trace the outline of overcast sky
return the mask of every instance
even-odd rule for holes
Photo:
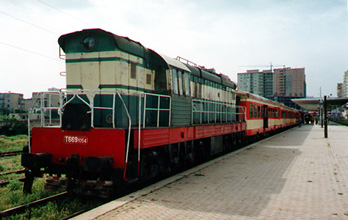
[[[0,92],[12,92],[23,93],[28,99],[33,91],[44,91],[51,87],[65,88],[65,78],[58,73],[65,71],[64,61],[59,59],[59,48],[57,40],[60,35],[89,28],[100,28],[122,36],[126,36],[156,51],[172,57],[180,56],[200,65],[214,68],[219,72],[229,75],[233,81],[237,81],[237,72],[244,72],[248,69],[268,69],[271,62],[275,68],[285,66],[295,68],[305,68],[308,96],[319,96],[321,87],[323,95],[336,95],[336,84],[343,81],[343,74],[348,68],[348,11],[347,0],[146,0],[0,0],[0,49],[1,65]]]

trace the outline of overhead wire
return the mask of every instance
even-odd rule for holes
[[[30,53],[43,57],[53,60],[61,62],[60,61],[60,59],[51,57],[46,55],[35,52],[27,49],[16,46],[2,42],[0,40],[0,44],[6,45],[6,46],[14,48],[20,50]]]
[[[7,16],[22,22],[35,27],[45,31],[52,34],[56,35],[60,35],[59,34],[51,31],[47,29],[41,27],[32,23],[19,18],[9,14],[2,11],[0,11],[0,13]]]
[[[49,3],[42,1],[44,0],[36,0],[39,2],[47,6],[60,12],[61,13],[62,13],[76,20],[78,20],[78,21],[90,26],[92,26],[92,25],[80,19],[79,18],[69,14],[69,13],[66,12],[52,5],[48,4]]]
[[[26,24],[42,30],[51,34],[58,35],[58,36],[61,34],[52,31],[27,21],[0,10],[0,13],[4,15],[12,18]],[[60,62],[60,59],[55,58],[42,54],[23,48],[16,46],[3,42],[0,41],[0,44],[20,50],[37,55],[43,57]],[[39,2],[62,13],[83,23],[91,26],[91,25],[84,21],[61,10],[60,9],[41,0],[38,0],[38,3]]]

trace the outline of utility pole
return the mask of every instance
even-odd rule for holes
[[[327,116],[327,96],[324,96],[324,138],[328,138],[328,131]]]

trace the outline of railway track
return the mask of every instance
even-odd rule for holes
[[[1,173],[0,174],[0,178],[3,176],[11,174],[21,174],[25,172],[25,170],[23,169],[20,170],[12,171]],[[13,181],[11,180],[5,180],[1,181],[0,179],[0,185],[2,187],[10,183],[10,181]],[[22,182],[26,179],[24,178],[18,178],[20,179],[16,179]]]
[[[36,215],[32,214],[32,209],[37,208],[43,207],[49,202],[53,202],[62,203],[65,199],[69,198],[69,197],[73,199],[72,195],[65,191],[61,193],[28,203],[27,204],[8,209],[1,212],[0,213],[0,219],[16,215],[17,214],[21,214],[25,213],[25,217],[26,219],[30,219]],[[73,213],[70,213],[66,216],[61,218],[61,220],[69,219],[76,216],[95,208],[106,203],[110,201],[112,199],[107,199],[109,200],[103,200],[102,204],[100,202],[88,207],[81,210],[79,210]],[[90,198],[91,197],[86,197],[86,198]],[[97,199],[93,197],[92,197],[92,198]]]
[[[22,150],[20,151],[14,151],[4,152],[0,152],[0,157],[14,156],[17,155],[21,154],[23,151]]]
[[[4,217],[25,212],[27,210],[40,205],[43,205],[51,201],[54,201],[60,199],[66,198],[68,195],[67,191],[62,193],[58,194],[45,198],[39,200],[23,205],[12,208],[5,210],[0,213],[0,219]],[[30,220],[30,216],[26,216],[29,218]],[[29,213],[30,215],[30,212]]]
[[[22,170],[11,171],[3,173],[0,173],[0,176],[12,174],[16,173],[14,174],[20,174],[25,172],[25,169],[20,169]]]

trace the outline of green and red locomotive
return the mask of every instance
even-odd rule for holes
[[[66,89],[58,92],[60,102],[57,108],[60,119],[60,125],[34,127],[31,132],[31,139],[28,151],[22,155],[22,164],[26,169],[25,191],[30,192],[34,177],[39,177],[44,173],[58,177],[54,179],[66,178],[69,191],[97,191],[118,190],[128,183],[149,180],[163,173],[167,173],[187,165],[206,160],[213,156],[230,151],[255,133],[248,131],[249,106],[250,98],[236,92],[236,84],[225,75],[218,74],[213,70],[206,69],[180,57],[174,59],[158,53],[126,37],[122,37],[100,29],[89,29],[63,35],[58,40],[60,47],[65,52],[66,72]],[[263,113],[260,112],[260,118],[268,115],[266,106],[270,102],[262,102]],[[51,108],[47,107],[40,110],[44,112]],[[282,126],[294,125],[296,122]],[[259,126],[265,127],[265,122]],[[260,98],[253,101],[260,102]]]

